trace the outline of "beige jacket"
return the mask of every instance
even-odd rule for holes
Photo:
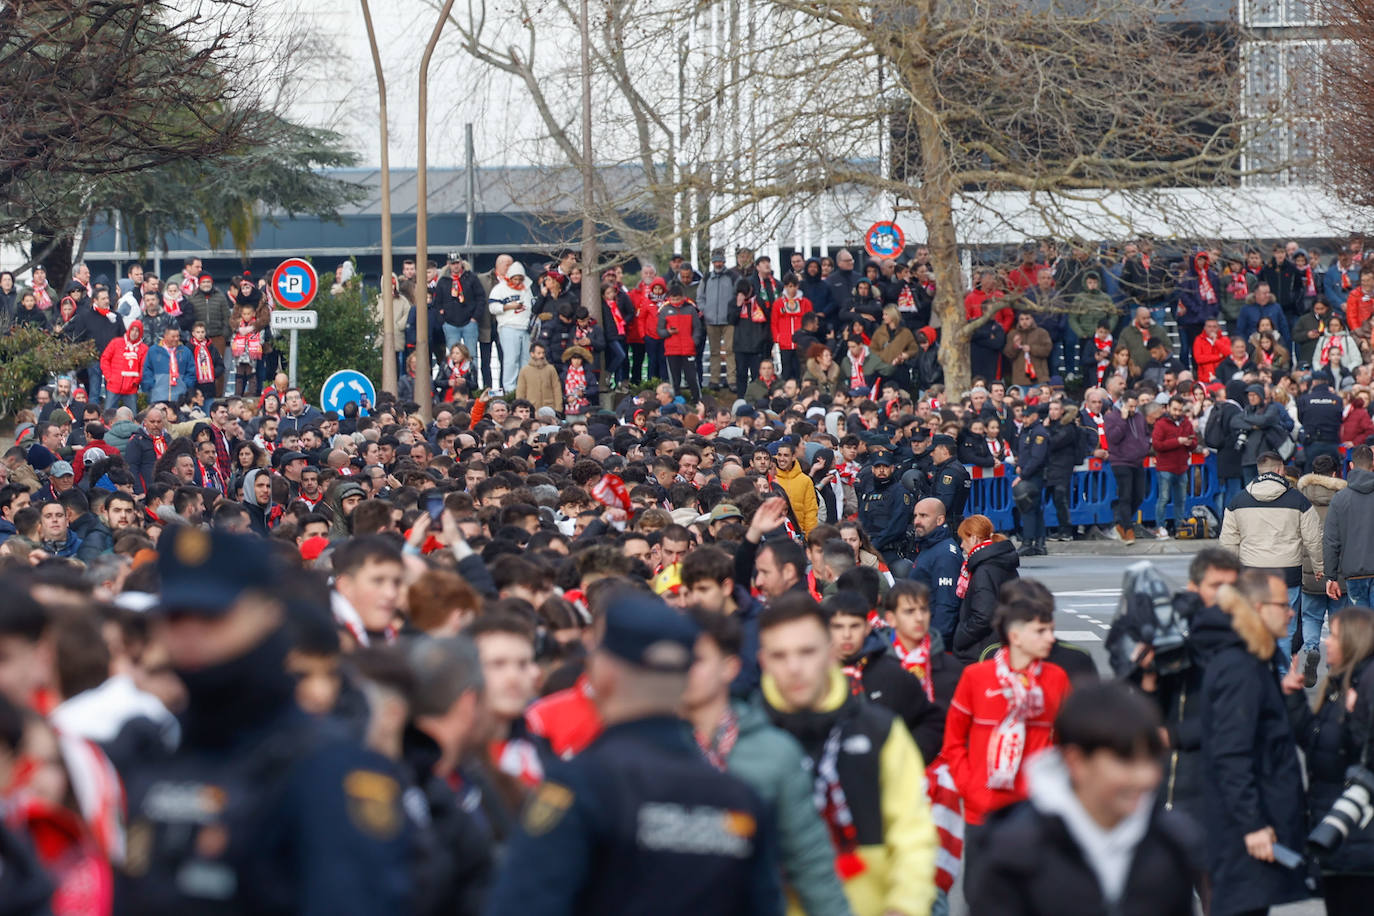
[[[1322,521],[1317,509],[1308,498],[1279,475],[1262,474],[1232,500],[1225,513],[1219,542],[1221,547],[1237,554],[1242,564],[1249,567],[1269,568],[1284,572],[1289,587],[1301,585],[1301,573],[1306,562],[1318,577],[1323,574]]]
[[[537,363],[532,361],[521,369],[517,381],[516,398],[530,400],[535,411],[546,405],[561,413],[563,409],[563,395],[562,384],[557,371],[553,365],[544,360]]]

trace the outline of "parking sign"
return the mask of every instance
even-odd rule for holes
[[[278,304],[287,309],[304,309],[313,301],[318,288],[318,279],[316,271],[310,263],[300,258],[290,258],[280,264],[272,274],[271,287],[274,297]]]

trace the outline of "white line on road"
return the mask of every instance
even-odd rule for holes
[[[1097,642],[1103,640],[1100,635],[1092,631],[1070,630],[1056,630],[1055,634],[1056,638],[1071,642]]]

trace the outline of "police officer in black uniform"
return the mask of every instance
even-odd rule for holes
[[[932,496],[941,500],[945,507],[946,523],[955,531],[962,520],[963,510],[971,490],[971,480],[968,472],[957,458],[957,440],[947,434],[932,437],[931,454],[933,465],[930,476]]]
[[[1027,409],[1028,424],[1023,429],[1018,440],[1017,457],[1017,479],[1013,481],[1013,494],[1020,514],[1022,544],[1017,554],[1026,557],[1046,555],[1046,536],[1043,513],[1043,493],[1046,469],[1049,456],[1049,434],[1043,422],[1046,412],[1046,405],[1037,405]]]
[[[1298,399],[1298,419],[1304,431],[1304,463],[1306,472],[1310,473],[1316,457],[1323,454],[1331,455],[1340,465],[1340,430],[1343,417],[1343,400],[1331,389],[1332,377],[1328,370],[1322,369],[1312,373],[1312,388]]]
[[[126,850],[116,885],[116,912],[133,916],[165,914],[346,914],[394,916],[411,911],[408,833],[400,805],[400,786],[388,761],[358,746],[341,727],[308,716],[294,704],[295,685],[284,666],[291,644],[282,603],[274,597],[281,579],[265,539],[180,526],[164,533],[157,565],[163,584],[157,626],[189,697],[176,752],[136,763],[126,776],[128,819]]]
[[[607,730],[574,761],[554,765],[530,802],[487,906],[489,916],[656,914],[666,916],[782,914],[783,906],[774,824],[757,796],[739,780],[709,765],[686,724],[676,714],[695,649],[696,626],[652,596],[625,593],[609,602],[601,645],[588,661],[587,678]]]
[[[875,546],[890,566],[902,559],[917,497],[895,474],[895,465],[891,452],[881,447],[870,451],[869,465],[860,472],[856,492],[858,500],[858,518]]]

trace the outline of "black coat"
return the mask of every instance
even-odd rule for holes
[[[1065,486],[1071,481],[1074,468],[1089,456],[1097,446],[1096,432],[1073,422],[1061,422],[1047,425],[1050,450],[1045,470],[1045,480],[1047,484]],[[1068,525],[1068,520],[1060,519],[1060,525]]]
[[[1004,329],[995,321],[988,321],[974,331],[970,339],[970,376],[980,376],[989,381],[1001,378],[1001,355],[1006,343],[1006,335]]]
[[[927,698],[919,679],[905,669],[893,654],[887,641],[877,633],[871,633],[855,657],[844,661],[845,666],[861,666],[861,677],[864,693],[870,701],[885,707],[901,718],[915,740],[924,760],[931,761],[938,755],[942,743],[945,713],[944,709]]]
[[[1097,878],[1061,817],[1039,812],[1027,801],[1007,808],[990,816],[987,844],[978,857],[979,879],[968,893],[971,912],[980,916],[1100,916],[1109,912],[1116,916],[1192,916],[1193,876],[1198,869],[1199,845],[1194,826],[1182,818],[1158,812],[1134,851],[1123,895],[1116,908],[1108,910]]]
[[[1308,774],[1307,827],[1313,829],[1327,813],[1345,788],[1345,773],[1349,766],[1360,761],[1362,751],[1370,733],[1371,714],[1374,710],[1374,663],[1366,663],[1352,679],[1352,688],[1357,691],[1357,703],[1353,714],[1347,713],[1343,685],[1339,682],[1331,688],[1319,710],[1313,712],[1303,691],[1287,696],[1294,733],[1303,751]],[[1363,829],[1356,829],[1330,854],[1320,859],[1322,873],[1374,875],[1374,823]]]
[[[966,664],[978,661],[984,648],[998,639],[992,624],[999,588],[1006,582],[1019,577],[1019,558],[1011,541],[1004,540],[990,544],[977,551],[968,559],[969,583],[963,599],[953,645],[954,655]]]
[[[1304,790],[1297,749],[1273,663],[1251,654],[1237,629],[1258,634],[1256,641],[1269,640],[1254,611],[1245,610],[1234,618],[1211,606],[1195,616],[1191,639],[1205,665],[1200,701],[1203,739],[1204,823],[1207,833],[1207,855],[1213,890],[1212,916],[1227,916],[1308,898],[1302,872],[1252,858],[1245,850],[1244,835],[1272,826],[1280,844],[1300,852],[1305,844]]]

